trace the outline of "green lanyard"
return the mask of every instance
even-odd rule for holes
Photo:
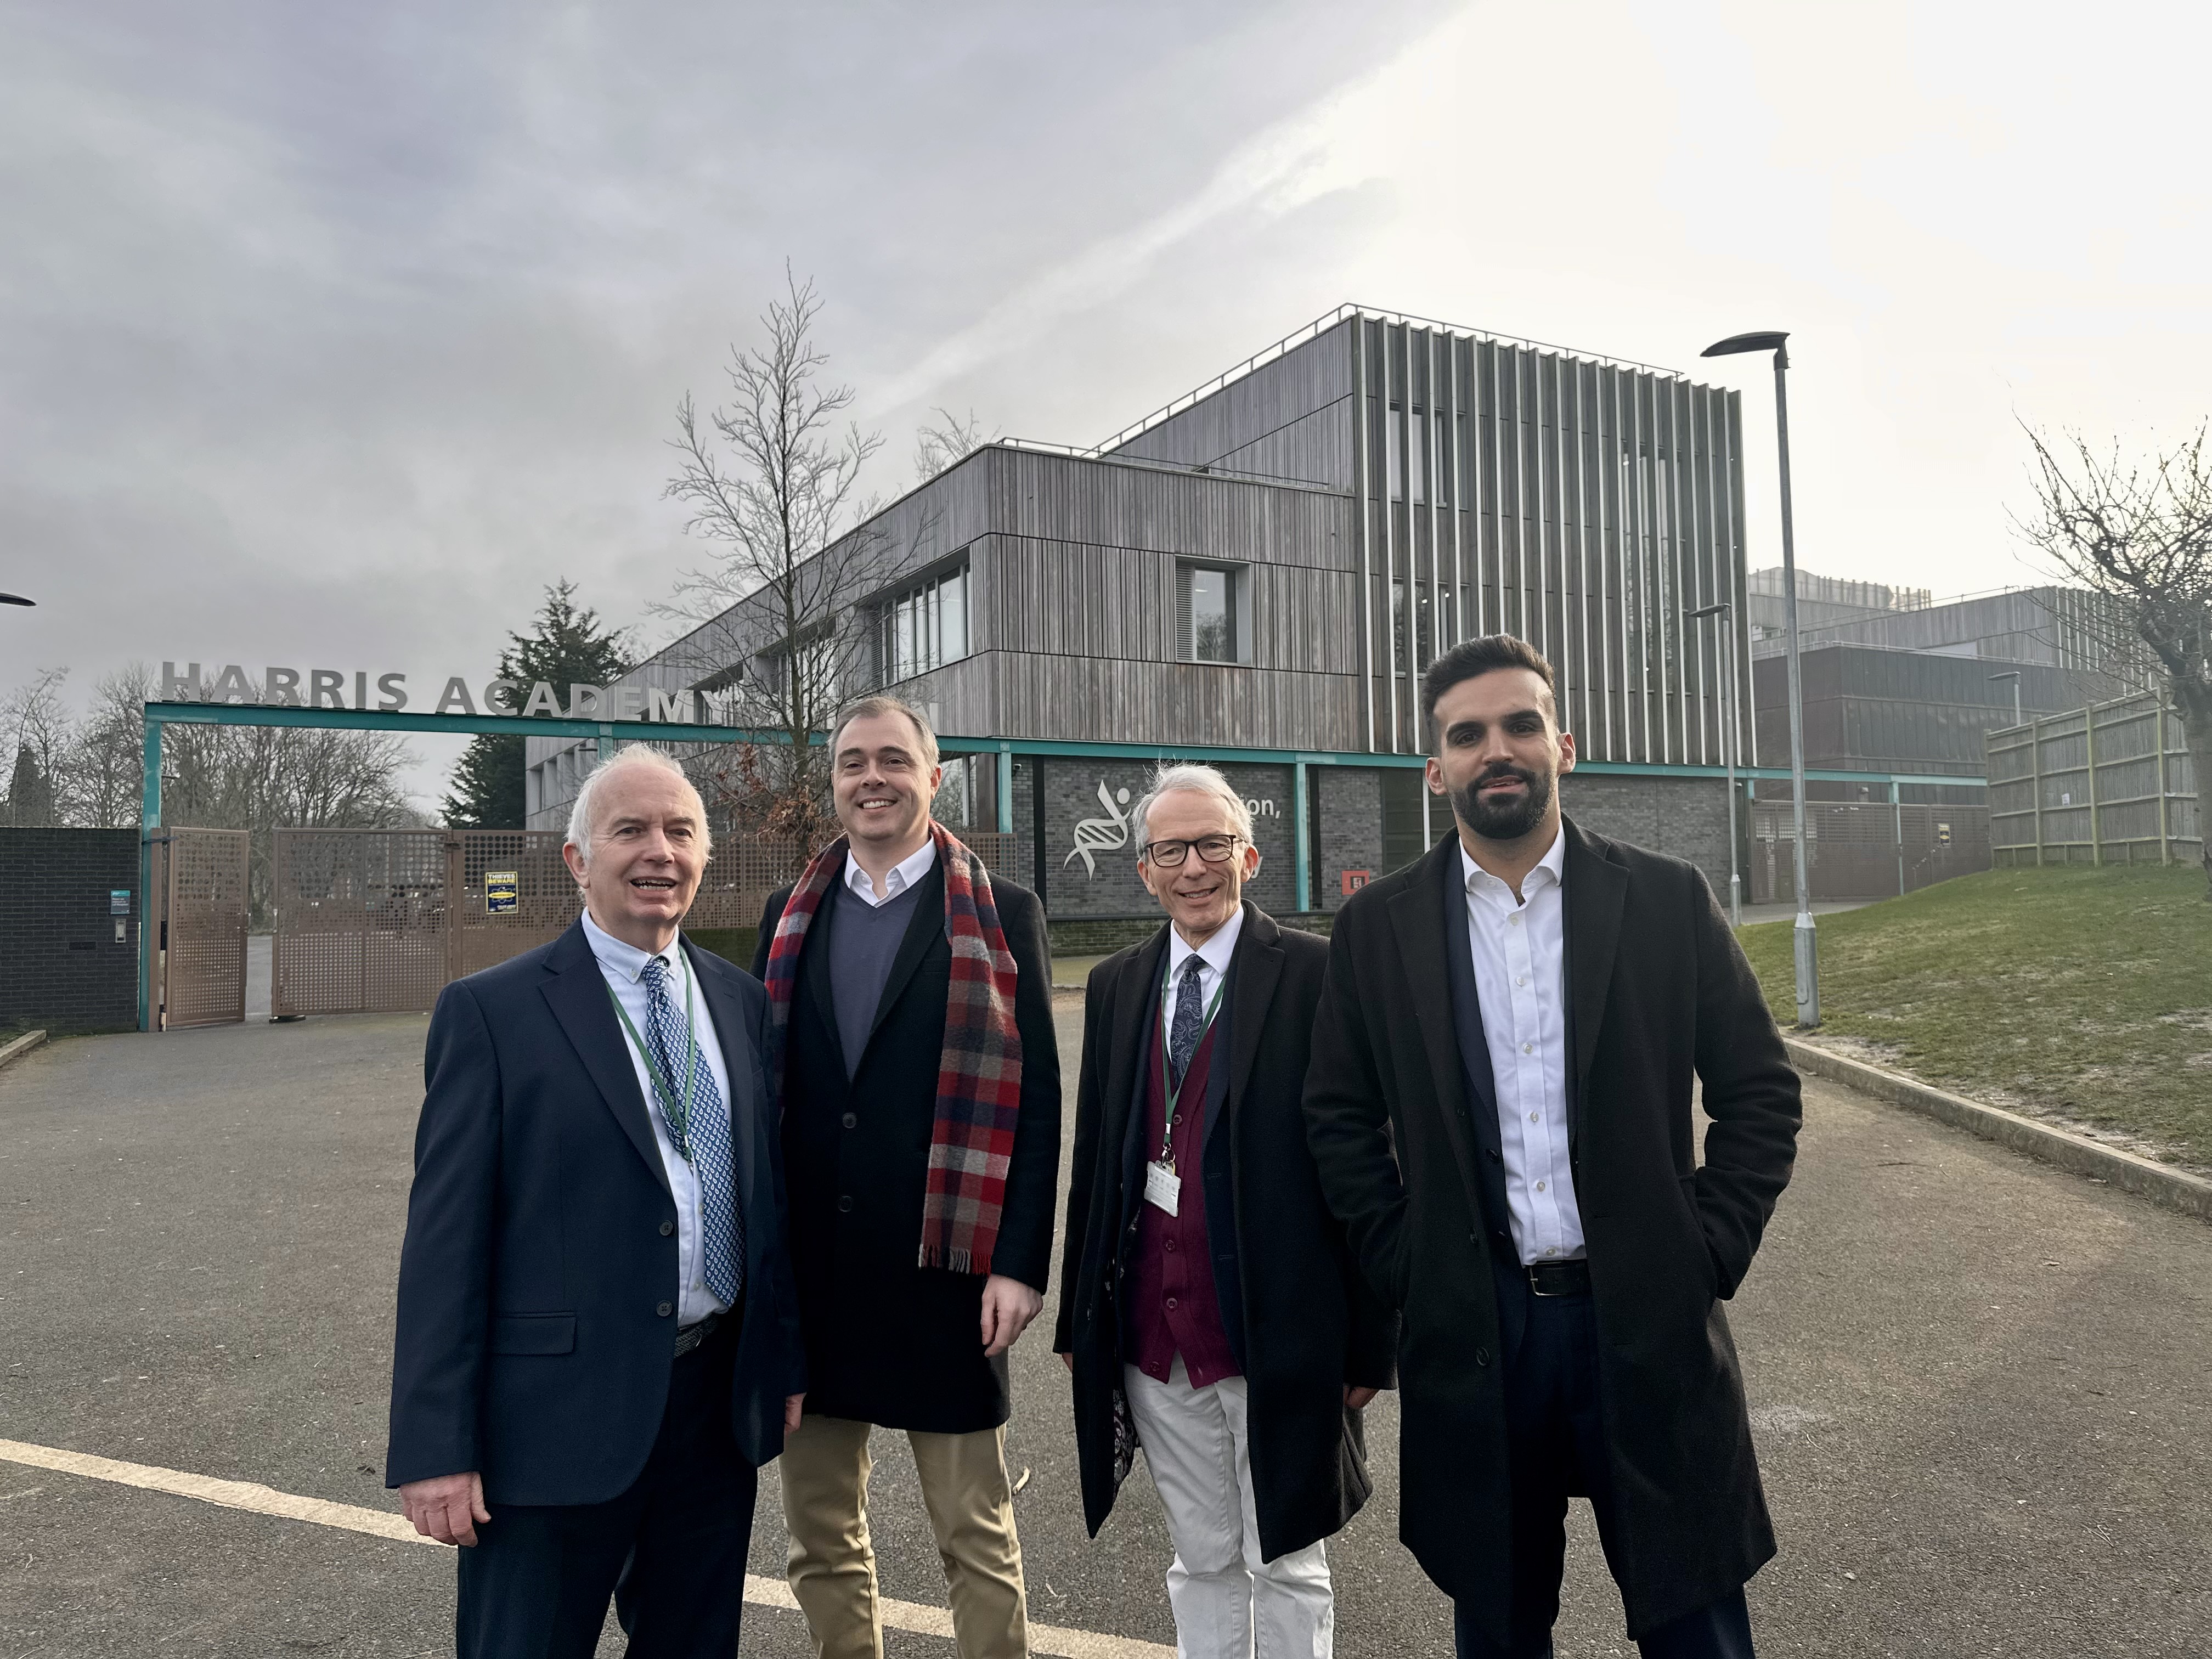
[[[688,1163],[693,1160],[688,1140],[688,1112],[699,1058],[692,996],[693,983],[687,958],[685,962],[687,1050],[684,1091],[678,1097],[610,984],[606,988],[621,1022],[659,1095],[664,1121],[667,1122],[679,1155]]]
[[[1164,1035],[1158,1038],[1163,1085],[1166,1101],[1163,1142],[1158,1162],[1173,1170],[1172,1140],[1182,1084],[1171,1082],[1168,1038]],[[1200,1032],[1201,1043],[1215,1017],[1226,984],[1226,971],[1219,974],[1219,981],[1205,1011]],[[1175,978],[1170,968],[1164,972],[1162,994],[1164,1006]],[[1182,1082],[1188,1083],[1188,1073]]]

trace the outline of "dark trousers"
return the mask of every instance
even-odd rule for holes
[[[1590,1297],[1536,1297],[1528,1291],[1524,1277],[1499,1275],[1500,1294],[1517,1297],[1524,1316],[1520,1340],[1504,1358],[1512,1516],[1510,1644],[1501,1648],[1481,1633],[1465,1603],[1455,1610],[1458,1659],[1551,1659],[1565,1555],[1564,1522],[1571,1494],[1589,1497],[1607,1562],[1618,1582],[1618,1518],[1610,1483],[1601,1412],[1594,1306]],[[1644,1634],[1638,1644],[1644,1659],[1754,1659],[1747,1610],[1741,1589]]]
[[[551,1508],[488,1504],[492,1519],[478,1527],[478,1545],[460,1552],[457,1651],[462,1659],[592,1659],[611,1597],[617,1598],[632,1659],[730,1659],[737,1651],[757,1473],[738,1453],[730,1428],[737,1319],[727,1317],[707,1342],[675,1361],[662,1425],[642,1474],[625,1493],[604,1504]]]

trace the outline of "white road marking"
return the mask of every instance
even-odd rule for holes
[[[387,1511],[283,1492],[259,1483],[230,1480],[0,1438],[0,1461],[196,1499],[216,1505],[359,1533],[402,1543],[448,1548],[421,1535],[402,1516]],[[1028,1628],[1032,1652],[1055,1659],[1175,1659],[1175,1648],[1138,1639],[1031,1623]],[[894,1630],[951,1638],[953,1632],[951,1613],[944,1608],[884,1597],[879,1603],[884,1625]],[[747,1574],[745,1600],[756,1605],[796,1612],[799,1605],[785,1581]]]

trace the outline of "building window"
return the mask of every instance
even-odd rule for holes
[[[1249,574],[1239,567],[1178,562],[1176,574],[1176,612],[1178,657],[1185,661],[1238,663],[1249,660]]]
[[[879,662],[882,682],[887,684],[908,679],[964,658],[969,652],[968,600],[969,571],[964,562],[890,598],[880,607]]]

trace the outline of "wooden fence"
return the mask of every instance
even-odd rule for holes
[[[2156,692],[2147,692],[1985,732],[1992,858],[1999,867],[2058,863],[2194,863],[2203,856],[2203,829],[2197,787],[2178,714]]]

